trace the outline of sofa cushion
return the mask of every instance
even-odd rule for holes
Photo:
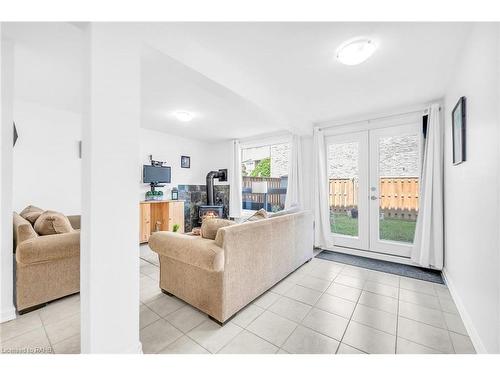
[[[40,235],[47,235],[69,233],[73,231],[73,229],[69,220],[66,216],[60,213],[53,211],[44,211],[38,218],[35,223],[34,228],[36,232]]]
[[[245,222],[257,221],[260,220],[268,218],[269,216],[267,212],[267,211],[262,208],[254,213],[254,214],[245,220]]]
[[[30,205],[25,208],[25,209],[21,211],[20,216],[25,219],[27,220],[33,225],[41,214],[45,211],[44,210],[40,208],[35,206]]]
[[[218,229],[228,226],[236,224],[234,221],[224,219],[213,218],[209,219],[204,219],[201,227],[201,237],[208,239],[215,240],[217,233]]]

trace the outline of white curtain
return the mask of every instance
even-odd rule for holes
[[[229,216],[235,218],[240,218],[242,215],[242,191],[241,158],[241,148],[239,140],[233,140],[231,146],[231,166],[229,171],[230,193],[229,212]]]
[[[440,122],[440,117],[439,104],[432,104],[428,110],[427,133],[424,145],[424,155],[422,167],[422,172],[420,188],[420,204],[416,227],[414,246],[412,252],[411,259],[422,267],[431,267],[441,270],[443,266],[444,249],[443,220],[443,132]]]
[[[328,201],[328,185],[326,159],[325,139],[322,130],[315,128],[314,131],[314,142],[313,144],[314,160],[313,194],[315,226],[314,231],[314,243],[316,247],[326,248],[331,246],[332,242],[330,232],[329,210]]]
[[[300,137],[297,135],[292,135],[288,171],[288,182],[285,203],[285,210],[295,206],[301,207],[303,203],[303,189],[302,172],[301,168],[302,164],[301,147]]]

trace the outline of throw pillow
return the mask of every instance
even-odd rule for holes
[[[40,235],[47,235],[67,233],[74,231],[69,220],[66,216],[60,213],[53,211],[44,211],[38,218],[35,223],[34,228],[36,232]]]
[[[245,221],[248,222],[256,221],[268,218],[269,216],[267,212],[267,211],[262,208],[256,212]]]
[[[21,211],[20,216],[31,223],[33,225],[41,214],[42,214],[44,210],[35,206],[30,205],[25,208],[25,209]]]
[[[286,215],[299,212],[300,210],[301,209],[297,206],[296,206],[291,207],[291,208],[275,212],[270,214],[269,217],[277,217]]]
[[[201,234],[202,238],[210,239],[215,240],[217,233],[218,229],[236,224],[234,221],[223,219],[213,218],[203,220],[201,228]]]

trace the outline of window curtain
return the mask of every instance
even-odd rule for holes
[[[229,216],[233,218],[240,218],[242,215],[242,194],[241,153],[241,148],[239,140],[233,140],[231,146],[231,164],[229,172],[230,190]]]
[[[285,210],[295,206],[301,207],[303,203],[303,195],[302,167],[301,144],[299,135],[292,135],[289,160],[288,173],[288,182],[285,203]]]
[[[427,135],[424,142],[424,153],[421,178],[420,191],[420,205],[417,219],[414,245],[412,251],[411,260],[423,267],[441,269],[443,268],[444,249],[443,208],[443,133],[440,121],[440,115],[439,104],[432,104],[428,110]]]
[[[314,229],[314,243],[316,247],[326,248],[331,246],[332,242],[330,232],[329,207],[328,202],[328,185],[326,161],[326,152],[324,135],[321,129],[314,128],[314,135],[313,147],[314,153],[314,161],[313,194],[315,226]]]

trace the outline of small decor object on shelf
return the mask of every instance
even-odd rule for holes
[[[171,192],[171,199],[174,200],[178,200],[178,189],[175,187],[174,187]]]
[[[190,168],[190,157],[188,156],[181,156],[181,168]]]
[[[157,191],[153,190],[155,191],[150,191],[146,192],[146,201],[159,201],[163,200],[164,195],[163,191]]]
[[[194,227],[192,230],[192,235],[196,236],[200,236],[201,234],[201,227]]]
[[[180,225],[178,224],[174,224],[173,227],[173,232],[178,232],[178,231],[180,227]]]
[[[466,161],[466,97],[461,97],[452,112],[452,127],[453,149],[453,165],[457,165],[462,163],[462,162]]]

